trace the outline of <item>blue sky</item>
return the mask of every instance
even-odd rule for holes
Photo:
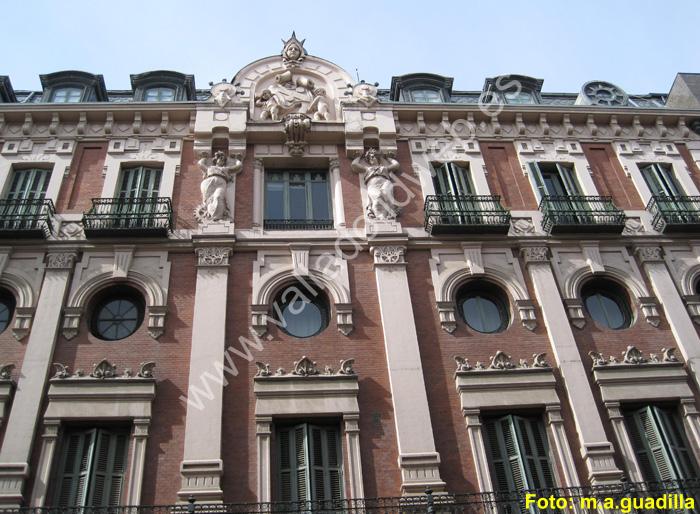
[[[696,0],[635,1],[589,0],[582,2],[524,0],[474,1],[355,1],[333,2],[267,0],[254,2],[158,0],[118,0],[3,2],[3,28],[0,32],[0,75],[9,75],[15,89],[40,89],[38,74],[72,68],[102,74],[109,89],[129,89],[129,74],[156,69],[171,69],[195,75],[198,88],[232,75],[249,62],[281,51],[281,40],[295,30],[310,53],[337,63],[354,75],[357,67],[361,78],[388,88],[392,75],[423,71],[453,76],[455,89],[480,90],[485,77],[508,73],[519,73],[544,79],[544,91],[577,92],[585,81],[596,79],[612,81],[630,93],[667,92],[677,72],[700,72],[700,47],[696,44],[700,23],[700,2]]]

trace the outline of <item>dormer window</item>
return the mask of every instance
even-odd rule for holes
[[[487,103],[494,103],[516,105],[521,105],[536,104],[540,103],[540,96],[543,80],[520,75],[502,75],[495,77],[485,79],[482,95],[482,102]]]
[[[397,101],[421,103],[440,103],[449,102],[452,90],[453,79],[450,77],[446,77],[434,74],[422,73],[410,74],[392,78],[390,93],[390,100]]]
[[[53,90],[51,98],[51,102],[58,103],[76,103],[81,101],[83,90],[82,88],[74,87],[61,87]]]
[[[413,101],[419,103],[439,103],[443,102],[442,96],[440,91],[436,90],[426,89],[415,89],[410,91],[411,96]]]
[[[193,75],[186,75],[178,72],[161,70],[162,71],[151,71],[135,75],[131,75],[131,82],[134,93],[134,101],[141,102],[158,102],[191,101],[196,99],[196,95]]]
[[[507,104],[531,104],[535,103],[534,96],[532,92],[522,90],[518,92],[518,91],[505,92],[504,95]]]
[[[104,101],[108,101],[106,89],[102,75],[96,75],[80,71],[63,71],[39,76],[43,89],[43,101],[53,103],[71,103]]]
[[[147,89],[144,94],[144,101],[149,102],[162,102],[173,101],[175,98],[175,89],[170,87],[152,87]]]

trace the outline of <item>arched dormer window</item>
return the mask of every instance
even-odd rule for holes
[[[449,102],[452,90],[453,78],[434,74],[422,73],[405,75],[392,78],[390,93],[390,100],[397,101],[421,103],[440,103]]]
[[[503,75],[485,79],[482,95],[482,100],[486,103],[496,103],[516,105],[540,104],[540,96],[543,80],[521,75],[509,74],[511,75]]]
[[[189,101],[196,99],[195,90],[194,79],[193,75],[187,75],[172,71],[160,70],[147,72],[135,75],[131,75],[131,82],[135,101],[150,102]]]
[[[14,103],[17,101],[15,93],[8,76],[0,76],[0,103]]]
[[[43,92],[43,101],[49,103],[75,103],[84,102],[107,101],[107,94],[103,76],[79,71],[62,71],[40,76]]]

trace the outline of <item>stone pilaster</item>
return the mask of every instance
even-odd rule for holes
[[[613,446],[607,439],[600,416],[591,415],[591,409],[595,410],[595,400],[589,384],[586,370],[580,356],[564,305],[559,294],[553,294],[558,288],[549,260],[548,248],[544,246],[523,247],[522,253],[531,278],[537,299],[540,305],[554,355],[561,374],[573,413],[581,448],[581,453],[587,468],[590,482],[596,484],[618,481],[622,476],[622,472],[616,467],[613,457]]]
[[[436,452],[413,312],[405,265],[405,247],[391,244],[373,246],[374,264],[395,419],[399,453],[399,464],[402,475],[402,495],[423,494],[427,486],[437,492],[444,491],[445,483],[441,480],[439,471],[440,455]]]
[[[229,258],[231,247],[204,247],[197,249],[198,262],[192,336],[184,454],[181,466],[182,485],[177,497],[184,502],[191,495],[201,502],[220,502],[224,499],[221,487],[221,477],[223,473],[223,463],[221,457],[222,410],[223,387],[225,383],[224,368],[226,313]],[[210,390],[212,394],[205,397],[192,392],[194,388]]]
[[[50,368],[61,319],[61,313],[76,253],[63,251],[46,254],[46,268],[35,316],[25,353],[12,409],[9,416],[0,456],[0,504],[4,507],[17,506],[23,502],[23,489],[29,473],[29,462],[43,397]]]

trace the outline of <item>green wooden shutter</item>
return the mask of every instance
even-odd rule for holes
[[[51,173],[48,169],[26,169],[24,170],[14,170],[12,180],[6,199],[13,200],[23,200],[44,199]]]
[[[508,415],[485,423],[485,438],[489,452],[489,457],[494,485],[497,491],[520,491],[524,489],[550,488],[555,487],[555,483],[549,456],[544,427],[540,419]]]
[[[330,427],[322,427],[310,425],[307,430],[310,438],[310,465],[312,476],[312,500],[317,501],[326,501],[331,500],[336,501],[342,499],[342,463],[340,437],[337,429]]]
[[[557,169],[561,178],[567,193],[570,196],[577,196],[581,195],[581,191],[573,166],[564,165],[557,163]]]
[[[536,162],[529,162],[528,165],[532,176],[536,186],[540,201],[550,194],[547,189],[545,183],[538,165]]]
[[[697,478],[697,469],[695,460],[689,448],[681,421],[676,414],[668,409],[664,409],[657,407],[653,407],[653,413],[665,441],[677,475],[682,479]]]
[[[116,506],[121,504],[121,494],[124,480],[128,442],[128,435],[123,432],[113,432],[106,430],[99,430],[96,437],[93,467],[89,497],[87,504],[96,507]]]
[[[642,168],[641,173],[653,196],[682,196],[685,194],[682,188],[677,181],[672,171],[668,166],[661,164],[650,164]]]
[[[449,162],[443,164],[436,168],[431,164],[433,171],[433,181],[437,195],[452,195],[456,196],[465,195],[474,195],[474,190],[469,169],[460,166],[454,163]]]
[[[280,500],[285,502],[306,501],[310,499],[310,494],[308,466],[308,454],[307,427],[305,423],[296,426],[280,429],[278,433],[279,462],[278,485]]]
[[[158,197],[160,184],[163,169],[140,166],[132,168],[125,168],[122,172],[122,178],[117,198],[142,199]]]
[[[59,461],[59,469],[60,475],[58,478],[55,504],[60,507],[85,506],[89,487],[89,483],[96,430],[67,432],[64,437],[61,457]]]

